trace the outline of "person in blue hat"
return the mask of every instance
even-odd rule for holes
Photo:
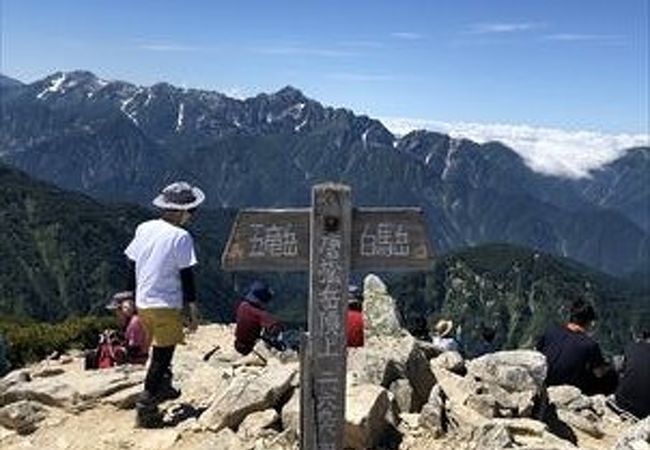
[[[274,342],[277,337],[283,328],[279,321],[265,309],[267,305],[273,297],[273,292],[263,281],[255,280],[250,286],[246,294],[240,301],[236,309],[235,349],[244,356],[252,352],[257,340],[264,337],[267,342]]]

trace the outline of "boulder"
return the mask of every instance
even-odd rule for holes
[[[624,432],[617,440],[613,450],[646,450],[650,449],[650,417],[647,417]]]
[[[47,415],[47,410],[41,404],[27,400],[23,400],[5,406],[0,409],[0,425],[10,429],[14,430],[20,434],[29,434],[33,432],[37,429],[38,425]]]
[[[296,388],[293,393],[289,401],[282,407],[281,416],[283,429],[292,433],[295,438],[299,435],[300,419],[300,398],[301,392],[299,388]]]
[[[509,392],[518,392],[541,389],[546,378],[547,368],[546,360],[543,354],[535,351],[523,350],[503,351],[484,355],[469,362],[467,369],[469,375],[478,380],[496,384],[500,386]]]
[[[364,322],[364,334],[366,339],[375,336],[386,336],[399,337],[403,336],[406,332],[401,326],[399,318],[399,313],[395,301],[387,292],[385,285],[377,275],[369,274],[364,281],[364,304],[363,308]]]
[[[432,390],[428,401],[423,407],[419,417],[418,423],[420,427],[428,432],[434,437],[440,437],[446,430],[445,404],[443,397],[443,393],[440,385],[438,383]]]
[[[121,366],[112,368],[91,371],[75,372],[67,372],[63,374],[45,378],[36,378],[26,382],[20,382],[13,385],[0,394],[0,406],[20,400],[33,400],[50,406],[63,407],[76,410],[90,407],[99,400],[120,391],[142,383],[145,375],[144,368],[131,366]]]
[[[408,380],[400,378],[391,383],[389,390],[398,408],[399,412],[407,413],[411,412],[412,408],[413,389],[410,384]]]
[[[378,337],[369,339],[364,347],[349,349],[347,362],[348,366],[348,377],[352,385],[367,383],[389,388],[392,383],[400,378],[408,380],[413,390],[413,401],[411,411],[419,411],[428,398],[435,381],[429,362],[416,339],[409,335],[400,338]]]
[[[243,440],[252,440],[258,437],[263,430],[270,428],[279,421],[280,417],[275,409],[267,409],[267,410],[255,412],[247,416],[239,426],[237,433]]]
[[[579,388],[573,386],[567,385],[563,385],[561,386],[552,386],[547,388],[549,403],[554,404],[559,408],[566,407],[574,401],[581,398],[582,394]]]
[[[224,428],[216,434],[209,433],[205,433],[206,437],[196,448],[199,450],[212,450],[216,449],[223,450],[241,450],[246,448],[241,439],[229,428]]]
[[[387,420],[387,416],[390,406],[388,391],[380,386],[367,384],[363,385],[352,386],[347,390],[346,397],[345,428],[345,447],[360,450],[372,448],[381,440],[391,424]]]
[[[266,367],[260,372],[243,372],[238,376],[236,376],[226,390],[222,393],[217,393],[210,406],[201,416],[199,420],[201,424],[214,431],[218,431],[225,427],[237,428],[247,415],[256,411],[260,411],[277,406],[280,400],[290,390],[293,377],[297,374],[297,365],[293,364],[288,365],[274,364]]]
[[[440,368],[445,369],[452,372],[460,375],[464,375],[466,371],[465,366],[465,362],[462,356],[457,352],[452,351],[448,352],[444,352],[439,355],[430,361],[432,370],[435,368]]]

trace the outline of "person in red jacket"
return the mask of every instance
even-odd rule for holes
[[[258,339],[262,338],[272,346],[283,327],[278,320],[265,310],[265,305],[273,298],[273,292],[266,284],[260,281],[254,281],[251,285],[247,293],[238,304],[236,311],[235,348],[238,352],[244,355],[251,353]]]
[[[348,290],[349,293],[348,298],[347,329],[347,347],[362,347],[364,344],[364,322],[362,309],[363,301],[363,293],[359,287],[355,286],[350,286]]]

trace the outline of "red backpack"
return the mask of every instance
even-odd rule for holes
[[[97,350],[97,367],[101,369],[123,364],[126,362],[126,351],[117,333],[113,330],[108,329],[100,334],[99,343]]]

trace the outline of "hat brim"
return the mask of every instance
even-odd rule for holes
[[[180,204],[166,201],[163,194],[159,194],[151,203],[158,208],[162,209],[175,210],[187,210],[192,209],[197,207],[205,201],[205,195],[202,190],[196,187],[194,187],[191,189],[195,199],[192,203]]]

